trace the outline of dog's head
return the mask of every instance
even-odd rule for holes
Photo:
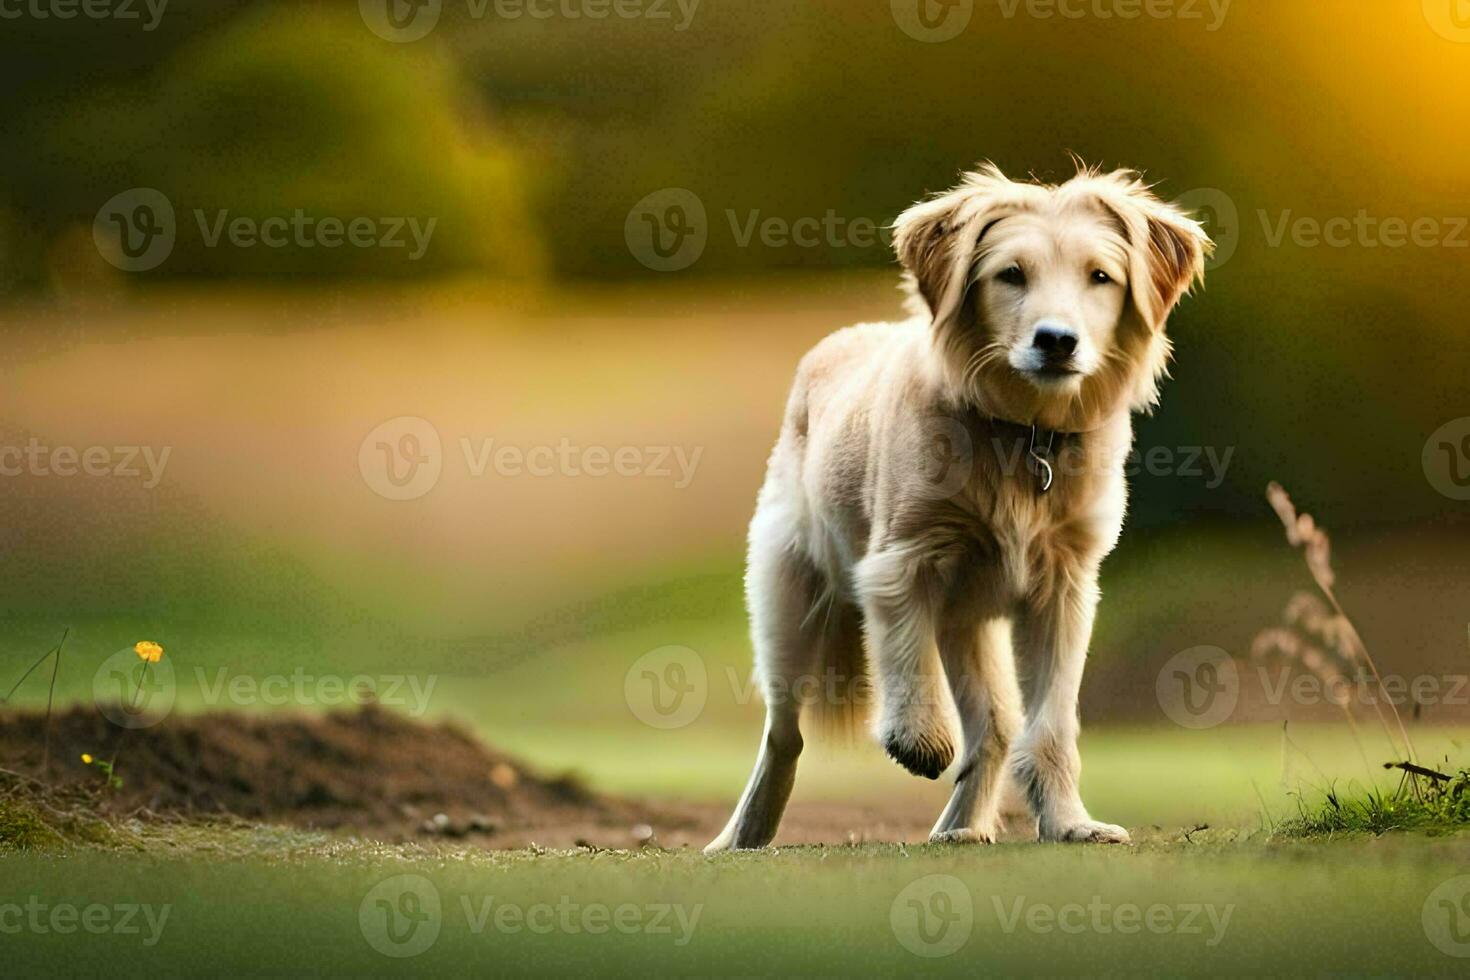
[[[951,396],[998,417],[1068,431],[1088,430],[1122,408],[1144,409],[1155,404],[1171,348],[1163,330],[1169,313],[1204,271],[1204,259],[1213,246],[1199,224],[1180,209],[1157,198],[1135,173],[1084,171],[1060,186],[1012,181],[988,164],[949,192],[907,210],[895,224],[895,247],[912,287],[932,318],[938,367]]]

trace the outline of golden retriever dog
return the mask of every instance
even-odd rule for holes
[[[894,245],[918,314],[906,322],[852,326],[822,340],[801,362],[749,533],[747,596],[758,682],[768,715],[753,775],[728,824],[706,851],[765,847],[773,838],[795,781],[804,705],[841,717],[871,692],[877,696],[876,736],[890,757],[912,773],[935,780],[957,760],[955,792],[931,832],[931,841],[993,842],[1000,827],[1000,800],[1009,776],[1025,798],[1041,841],[1128,843],[1126,829],[1093,819],[1079,797],[1078,696],[1098,598],[1099,566],[1119,538],[1126,507],[1125,464],[1132,445],[1132,413],[1153,407],[1170,353],[1165,320],[1202,274],[1212,244],[1197,221],[1154,195],[1134,172],[1083,170],[1060,186],[1014,181],[988,164],[952,190],[909,209],[895,223]]]

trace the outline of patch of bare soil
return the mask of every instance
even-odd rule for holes
[[[503,847],[536,841],[570,843],[582,836],[631,843],[637,825],[679,827],[686,820],[639,804],[597,795],[571,778],[543,778],[516,759],[490,749],[458,726],[422,724],[370,705],[357,711],[316,716],[219,713],[188,717],[173,716],[148,729],[124,731],[91,708],[75,708],[52,718],[49,768],[44,780],[62,791],[106,784],[102,771],[81,761],[83,752],[104,760],[114,757],[122,786],[98,794],[103,812],[121,815],[143,810],[160,815],[202,817],[224,816],[310,828],[341,830],[382,839],[472,838]],[[39,777],[45,745],[45,718],[38,712],[0,714],[0,764],[19,773]]]

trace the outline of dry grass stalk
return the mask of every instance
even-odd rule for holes
[[[1286,490],[1273,481],[1267,489],[1267,498],[1284,525],[1288,542],[1294,547],[1302,547],[1309,571],[1329,605],[1309,593],[1298,593],[1285,609],[1288,628],[1272,628],[1258,635],[1252,649],[1252,658],[1264,658],[1273,654],[1297,661],[1325,682],[1350,678],[1348,670],[1371,675],[1380,695],[1372,701],[1390,745],[1410,762],[1416,759],[1414,747],[1395,704],[1386,692],[1379,672],[1358,631],[1344,611],[1334,591],[1336,576],[1332,567],[1330,538],[1309,514],[1299,513]],[[1401,750],[1381,704],[1387,700],[1402,746]],[[1351,708],[1343,706],[1352,723]]]
[[[1352,663],[1334,643],[1335,636],[1342,631],[1336,627],[1336,618],[1328,614],[1326,606],[1318,597],[1309,593],[1299,593],[1288,603],[1286,614],[1287,627],[1275,627],[1262,630],[1254,639],[1251,650],[1251,660],[1264,665],[1274,662],[1296,663],[1317,677],[1326,691],[1341,683],[1349,690],[1355,677],[1347,669]],[[1356,721],[1351,709],[1351,696],[1343,698],[1339,705],[1350,728],[1365,768],[1371,770]],[[1283,754],[1283,774],[1287,768]],[[1321,646],[1311,641],[1315,639],[1323,642]]]

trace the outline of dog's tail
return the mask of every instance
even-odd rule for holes
[[[821,676],[820,690],[813,693],[806,705],[806,713],[825,738],[852,743],[864,728],[875,695],[868,675],[861,616],[856,607],[829,593],[824,595],[811,613],[815,621]]]

